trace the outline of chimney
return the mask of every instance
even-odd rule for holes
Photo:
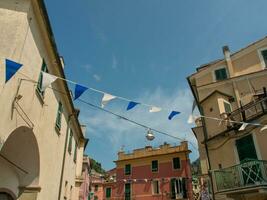
[[[229,48],[226,44],[226,46],[223,46],[222,48],[225,60],[226,60],[227,66],[230,78],[234,76],[233,66],[232,64],[230,52]]]

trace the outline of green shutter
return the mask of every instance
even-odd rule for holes
[[[111,196],[111,188],[106,188],[106,198],[110,198]]]
[[[244,161],[246,159],[258,159],[257,156],[252,135],[249,135],[237,140],[236,141],[236,146],[240,162]]]
[[[37,89],[36,87],[38,93],[42,95],[43,96],[44,95],[44,91],[41,90],[43,77],[43,74],[40,72],[37,85]],[[44,60],[43,60],[42,64],[41,71],[46,72],[48,72],[47,66]]]
[[[76,162],[77,158],[77,143],[75,142],[74,156],[73,160],[74,158],[74,162]]]
[[[61,127],[61,120],[63,111],[63,107],[61,102],[59,102],[58,107],[57,115],[56,122],[56,126],[60,131]]]
[[[222,69],[215,70],[215,74],[216,80],[223,80],[227,79],[227,75],[226,68],[220,68]]]
[[[131,200],[131,184],[130,183],[126,183],[125,186],[125,200]]]
[[[125,166],[125,175],[130,175],[131,173],[131,166],[132,165],[128,164],[126,165]]]
[[[152,172],[157,172],[158,170],[158,160],[153,160],[152,163]]]
[[[72,149],[72,143],[73,133],[71,129],[70,128],[70,133],[68,147],[68,152],[71,153]]]
[[[174,158],[173,159],[173,168],[176,169],[180,169],[180,158],[178,157]]]

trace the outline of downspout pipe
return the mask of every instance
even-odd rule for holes
[[[209,172],[208,170],[208,175],[211,181],[212,191],[212,196],[214,200],[215,198],[213,182],[213,178],[210,172],[211,168],[210,159],[207,143],[208,135],[206,127],[205,120],[206,119],[202,118],[202,122],[204,135],[204,143],[205,149],[207,156],[208,164]],[[191,78],[187,77],[187,80],[190,87],[192,93],[196,102],[196,104],[199,110],[201,116],[205,115],[204,114],[203,109],[198,100],[197,94],[194,92],[193,87],[190,81],[190,79]]]

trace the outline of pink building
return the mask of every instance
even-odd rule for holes
[[[88,200],[88,196],[90,195],[89,189],[90,185],[90,179],[89,175],[90,171],[90,161],[88,156],[84,156],[83,158],[83,162],[82,171],[83,182],[80,187],[79,198],[79,200]]]
[[[105,182],[104,179],[104,175],[99,173],[94,170],[91,170],[90,181],[91,181],[90,186],[90,200],[103,200],[103,183]]]
[[[118,153],[118,160],[116,161],[116,175],[109,178],[103,185],[104,189],[103,200],[113,199],[120,200],[154,200],[187,199],[192,200],[192,181],[189,156],[190,151],[187,142],[182,142],[180,146],[171,146],[165,143],[158,148],[153,148],[149,146],[141,149],[135,149],[132,153],[128,154],[121,152]]]

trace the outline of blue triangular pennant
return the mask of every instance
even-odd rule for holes
[[[14,62],[14,61],[7,59],[5,60],[6,64],[6,78],[5,82],[6,82],[10,79],[11,79],[14,74],[19,70],[22,65],[22,64]]]
[[[76,84],[75,87],[75,91],[74,100],[75,100],[81,96],[88,88],[78,84]]]
[[[127,107],[127,110],[129,110],[133,108],[137,105],[141,103],[133,102],[134,101],[130,101]]]
[[[170,120],[176,115],[180,114],[180,112],[178,111],[172,111],[168,117],[169,121]]]

